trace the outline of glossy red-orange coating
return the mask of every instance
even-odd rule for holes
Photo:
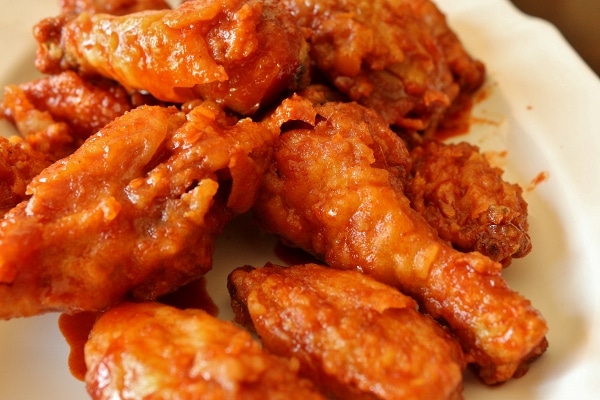
[[[229,275],[228,285],[237,322],[243,324],[256,332],[267,349],[279,355],[300,360],[301,372],[315,382],[327,393],[338,399],[414,399],[461,399],[464,360],[459,344],[430,317],[419,313],[414,300],[364,274],[354,271],[342,271],[314,264],[309,264],[284,267],[268,264],[262,268],[238,268]]]
[[[195,309],[182,310],[157,303],[124,303],[111,309],[101,316],[94,326],[85,347],[85,358],[87,367],[86,386],[91,398],[96,400],[121,399],[155,399],[260,400],[264,399],[285,400],[325,400],[309,381],[299,378],[297,362],[287,361],[265,352],[247,331],[229,322],[219,320],[203,311]]]
[[[436,230],[442,239],[448,241],[456,248],[462,251],[477,251],[506,266],[510,264],[513,257],[523,257],[529,253],[532,247],[531,240],[528,233],[528,215],[527,204],[522,195],[523,191],[520,186],[506,182],[502,177],[503,171],[499,168],[491,166],[489,162],[476,146],[467,143],[447,144],[435,141],[428,141],[411,150],[412,166],[411,177],[406,187],[406,192],[411,201],[411,206],[421,214]]]
[[[69,369],[71,373],[76,379],[84,381],[87,370],[85,362],[84,347],[88,340],[90,332],[94,325],[97,318],[101,316],[103,312],[95,311],[84,311],[76,313],[64,313],[60,314],[58,321],[59,328],[70,349],[68,360]],[[157,301],[162,304],[182,309],[192,308],[195,309],[200,309],[211,315],[216,317],[219,313],[218,308],[207,291],[207,280],[204,276],[179,288],[176,291],[160,297]]]
[[[359,270],[414,297],[430,315],[445,322],[460,341],[469,361],[476,366],[482,379],[488,383],[502,382],[523,373],[531,359],[536,357],[546,349],[547,324],[528,299],[510,289],[501,275],[502,265],[477,252],[461,253],[439,238],[436,231],[410,205],[401,185],[409,164],[408,153],[402,142],[375,112],[355,104],[329,103],[314,107],[309,101],[296,97],[286,100],[269,123],[281,125],[284,131],[276,143],[273,162],[265,177],[259,198],[254,208],[258,221],[269,231],[282,236],[288,242],[315,254],[333,268]],[[290,120],[289,116],[305,118],[301,120]]]
[[[128,89],[145,90],[161,101],[181,103],[198,98],[214,101],[226,108],[244,115],[253,114],[262,106],[271,102],[284,92],[302,87],[307,81],[307,45],[304,32],[295,23],[283,5],[271,0],[193,0],[182,3],[177,9],[148,11],[119,16],[83,13],[73,18],[65,15],[41,21],[35,28],[35,35],[39,43],[36,65],[43,72],[54,73],[64,69],[75,69],[86,75],[100,75],[116,80]]]
[[[51,160],[42,153],[36,151],[28,144],[18,137],[13,137],[9,139],[0,136],[0,217],[19,203],[27,198],[26,188],[29,183],[45,168],[51,164]]]
[[[254,202],[259,183],[269,158],[275,134],[261,124],[245,119],[233,124],[213,102],[198,106],[186,114],[172,107],[142,106],[119,117],[85,142],[75,153],[54,163],[35,178],[26,190],[32,196],[6,213],[0,224],[0,319],[32,315],[54,310],[69,312],[104,309],[130,296],[140,299],[155,299],[206,273],[211,267],[215,237],[232,217],[249,209]]]
[[[309,28],[312,33],[309,39],[311,60],[328,81],[351,99],[378,111],[387,122],[409,130],[432,131],[460,92],[470,93],[480,86],[486,77],[484,65],[471,57],[447,22],[445,16],[431,0],[375,0],[371,1],[349,0],[283,0],[301,26]]]
[[[122,86],[106,79],[86,80],[71,70],[16,85],[7,85],[4,89],[4,98],[0,108],[5,117],[14,124],[20,134],[36,150],[46,153],[55,160],[70,154],[90,136],[121,115],[135,106],[133,98]]]

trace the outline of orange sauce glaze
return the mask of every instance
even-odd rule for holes
[[[471,112],[474,104],[474,100],[471,96],[465,95],[460,95],[456,100],[436,129],[434,136],[436,140],[444,141],[444,140],[464,134],[468,133],[471,123]]]
[[[96,312],[82,312],[75,314],[68,314],[64,313],[60,315],[58,322],[60,330],[70,348],[70,352],[68,360],[68,366],[71,373],[76,379],[83,381],[87,370],[84,358],[84,347],[90,332],[96,320],[100,313]]]
[[[76,378],[83,381],[87,370],[84,358],[84,347],[94,323],[101,313],[97,312],[83,312],[75,314],[62,314],[59,318],[59,327],[70,348],[70,353],[68,363],[71,374]],[[489,86],[479,91],[475,96],[465,95],[459,97],[436,131],[435,138],[441,140],[467,133],[472,122],[483,122],[472,119],[471,112],[474,104],[485,100],[491,93]],[[175,292],[160,298],[160,302],[179,308],[197,308],[202,309],[215,316],[218,314],[218,308],[210,297],[206,289],[206,280],[202,278],[179,289]],[[322,262],[310,254],[300,249],[287,246],[278,241],[273,252],[287,265],[297,265],[309,263],[323,264]],[[548,179],[548,172],[540,172],[531,183],[527,190],[532,190],[540,183]],[[501,158],[507,154],[501,154]]]
[[[68,361],[68,366],[71,374],[78,380],[84,381],[87,368],[85,364],[84,351],[84,347],[87,340],[96,320],[102,313],[87,311],[74,314],[60,314],[58,322],[59,328],[70,349]],[[210,297],[206,289],[206,278],[201,278],[180,288],[175,292],[162,297],[157,301],[179,308],[195,308],[202,309],[215,317],[218,313],[218,308]]]

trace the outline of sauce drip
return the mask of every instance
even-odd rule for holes
[[[84,357],[84,346],[87,341],[92,328],[97,318],[102,313],[96,312],[81,312],[76,314],[68,314],[64,313],[60,315],[58,322],[60,330],[70,348],[70,352],[68,360],[69,369],[72,375],[77,379],[83,381],[87,370]]]
[[[488,120],[481,118],[477,118],[472,115],[473,107],[485,101],[492,95],[497,83],[492,83],[482,87],[476,93],[460,93],[437,126],[433,136],[436,140],[442,141],[468,133],[473,123],[489,123],[496,124],[495,121]]]
[[[454,137],[465,134],[469,131],[471,124],[471,115],[473,107],[473,100],[471,95],[464,94],[460,94],[455,100],[451,107],[446,113],[444,117],[436,128],[434,135],[434,139],[441,141]]]
[[[70,349],[68,360],[68,364],[70,372],[76,379],[84,381],[87,370],[85,362],[85,345],[89,337],[91,331],[97,319],[101,316],[101,312],[86,311],[74,314],[60,314],[58,322],[59,328]],[[157,300],[163,303],[178,308],[194,308],[201,309],[214,316],[218,315],[219,309],[209,295],[206,288],[206,279],[202,277],[183,286],[173,293],[163,296]]]

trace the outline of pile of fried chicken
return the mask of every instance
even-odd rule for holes
[[[44,76],[34,81],[6,86],[0,111],[17,128],[18,136],[0,139],[0,316],[6,319],[58,312],[73,316],[93,312],[94,322],[84,347],[86,387],[93,399],[159,398],[164,399],[462,399],[463,370],[471,367],[486,385],[494,385],[525,374],[530,363],[546,350],[547,323],[528,300],[507,286],[501,271],[531,250],[523,189],[502,179],[502,170],[491,165],[477,147],[466,143],[448,144],[436,139],[436,131],[463,98],[471,97],[486,79],[484,64],[469,55],[432,0],[188,0],[172,8],[162,0],[60,0],[61,14],[41,20],[33,29],[38,44],[35,65]],[[161,300],[211,271],[215,240],[233,218],[251,212],[258,228],[315,257],[315,264],[240,266],[229,273],[228,285],[235,321],[220,321],[213,313],[185,304],[177,306]]]

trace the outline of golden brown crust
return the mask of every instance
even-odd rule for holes
[[[9,139],[0,136],[0,218],[8,211],[19,203],[27,198],[26,188],[33,178],[39,174],[42,170],[51,164],[51,160],[41,153],[35,150],[28,144],[21,139],[16,137]]]
[[[110,310],[100,317],[93,328],[85,348],[85,357],[88,370],[85,380],[88,391],[92,399],[139,399],[152,398],[189,400],[196,399],[208,399],[257,400],[261,399],[294,400],[325,399],[313,387],[310,381],[298,378],[297,363],[285,361],[263,351],[261,347],[247,332],[231,323],[216,319],[203,311],[194,309],[180,310],[156,303],[124,303]]]
[[[433,2],[426,0],[379,0],[367,2],[356,0],[341,1],[335,0],[284,0],[300,25],[311,29],[311,57],[318,70],[326,76],[328,81],[351,99],[378,111],[387,122],[409,130],[432,131],[461,91],[471,92],[483,83],[485,72],[483,64],[470,56],[447,24],[446,19]]]
[[[10,210],[0,224],[0,319],[51,311],[103,310],[125,299],[154,299],[204,274],[210,268],[214,239],[231,217],[255,205],[255,195],[270,156],[275,130],[283,133],[256,212],[264,226],[325,260],[336,269],[357,269],[413,295],[428,313],[448,325],[463,345],[466,357],[486,383],[499,383],[524,373],[529,362],[546,351],[546,323],[528,300],[510,290],[500,275],[501,265],[475,253],[461,254],[445,244],[427,222],[415,213],[404,193],[429,195],[408,174],[419,175],[430,167],[416,148],[413,163],[401,140],[387,128],[391,122],[408,138],[433,129],[459,95],[477,90],[486,75],[482,64],[469,56],[439,10],[430,0],[384,0],[368,3],[355,0],[285,1],[302,27],[274,0],[190,0],[175,10],[137,12],[165,6],[161,0],[63,0],[63,15],[41,21],[34,31],[39,44],[37,68],[58,75],[7,89],[4,109],[33,148],[57,160],[69,155],[107,122],[117,118],[75,153],[44,170],[36,154],[21,153],[3,170],[12,176],[0,190],[8,194]],[[330,303],[316,295],[315,305],[302,310],[315,327],[323,315],[329,329],[323,334],[321,351],[341,380],[328,379],[309,359],[306,373],[339,397],[371,398],[397,384],[397,357],[413,358],[402,371],[402,398],[459,398],[463,357],[442,328],[416,312],[413,300],[395,298],[380,309],[364,308],[357,315],[356,304],[380,304],[363,290],[356,300],[345,289],[370,280],[353,272],[354,282],[336,278],[316,292],[326,292]],[[226,115],[218,106],[254,117],[289,90],[302,90],[307,82],[308,49],[305,38],[310,30],[315,65],[338,89],[310,87],[299,96],[289,98],[260,124]],[[266,308],[268,295],[277,294],[276,310],[285,296],[318,284],[317,274],[311,273],[270,288],[264,298],[235,298],[239,321],[256,327],[246,303]],[[358,365],[370,374],[373,364],[364,353],[377,353],[381,376],[357,377],[348,371],[348,359],[330,355],[342,336],[344,356],[360,358]],[[181,108],[143,107],[116,118],[139,103],[139,91],[150,91],[164,101],[182,103]],[[517,199],[515,207],[499,217],[526,229],[525,211]],[[528,249],[510,231],[511,249],[497,256],[504,263]],[[438,377],[419,387],[409,374],[426,371]],[[275,327],[292,325],[275,312],[261,319]],[[111,397],[99,387],[100,371],[91,378],[93,395]],[[138,363],[116,365],[117,375],[135,372]],[[127,322],[123,314],[103,327],[106,333]],[[265,335],[265,343],[285,352],[291,347]],[[457,233],[436,215],[439,232]],[[28,170],[13,168],[28,157],[34,162]],[[159,336],[159,347],[168,347],[176,338]],[[389,337],[390,328],[407,340],[395,348],[397,337]],[[123,349],[116,344],[108,363],[118,358]],[[372,107],[333,103],[350,99]],[[300,397],[320,397],[315,393],[291,390]],[[295,379],[286,377],[273,385],[278,389]],[[244,379],[256,372],[251,367],[238,375]],[[83,95],[71,102],[61,98],[75,93]],[[481,159],[472,159],[468,167],[484,165]],[[466,241],[476,235],[471,232],[456,239]],[[480,246],[495,247],[495,237]],[[427,363],[432,352],[440,364]],[[440,176],[433,167],[432,186]],[[376,294],[385,298],[387,290],[379,288]],[[186,371],[174,357],[175,369]],[[181,381],[167,384],[182,390]],[[482,213],[472,217],[481,225]],[[248,272],[234,272],[233,280]],[[100,75],[101,86],[91,84]],[[222,361],[216,369],[232,365]],[[171,376],[159,368],[157,375]],[[432,345],[424,352],[422,342]]]
[[[501,275],[501,265],[478,253],[460,253],[441,240],[431,226],[411,207],[402,187],[404,157],[408,157],[400,139],[386,127],[383,121],[368,124],[363,121],[365,112],[359,105],[330,103],[314,107],[308,102],[295,101],[294,107],[308,107],[305,111],[278,111],[280,126],[285,124],[284,115],[314,115],[313,122],[307,120],[282,134],[276,144],[273,164],[267,173],[255,211],[260,223],[269,231],[279,234],[288,241],[320,257],[330,266],[341,269],[357,269],[393,286],[414,297],[433,317],[445,321],[458,338],[471,361],[479,366],[481,377],[491,384],[507,380],[528,361],[529,354],[545,347],[546,323],[529,301],[509,288]]]
[[[262,106],[273,101],[283,92],[301,87],[306,84],[307,46],[303,31],[297,27],[283,6],[273,1],[249,0],[233,0],[223,1],[186,1],[176,9],[149,11],[119,16],[83,13],[75,17],[62,16],[41,21],[36,27],[35,36],[39,43],[36,65],[42,72],[53,73],[66,69],[76,69],[86,75],[100,75],[116,80],[129,89],[146,90],[161,101],[181,103],[198,98],[214,101],[224,107],[244,115],[253,114]]]
[[[493,168],[477,147],[466,143],[449,144],[433,141],[427,142],[411,150],[412,165],[411,178],[406,187],[406,192],[411,201],[411,206],[422,215],[436,230],[442,239],[448,241],[457,249],[465,252],[477,251],[506,266],[510,264],[513,257],[523,257],[529,253],[532,245],[528,233],[527,204],[523,198],[521,187],[502,180],[503,171],[498,168]]]
[[[230,274],[228,284],[237,321],[255,330],[266,348],[279,355],[296,358],[300,361],[302,373],[318,384],[325,392],[341,399],[461,399],[463,359],[462,351],[454,339],[431,319],[416,311],[416,303],[396,290],[356,271],[340,271],[313,264],[284,267],[269,265],[257,269],[245,268],[237,269]]]
[[[274,134],[261,124],[245,120],[232,124],[216,105],[207,103],[196,107],[186,115],[173,108],[142,106],[117,119],[89,139],[72,155],[55,163],[35,178],[28,188],[31,198],[9,211],[0,225],[0,319],[31,315],[53,310],[72,312],[82,310],[102,310],[129,295],[143,299],[154,299],[204,274],[210,269],[215,236],[231,217],[249,209],[253,203],[260,180],[269,158]]]
[[[16,85],[9,85],[4,88],[4,98],[0,108],[7,119],[14,124],[22,137],[36,150],[45,153],[55,161],[72,153],[83,141],[113,120],[134,107],[134,101],[128,92],[121,86],[105,79],[86,80],[72,71],[65,72]]]

